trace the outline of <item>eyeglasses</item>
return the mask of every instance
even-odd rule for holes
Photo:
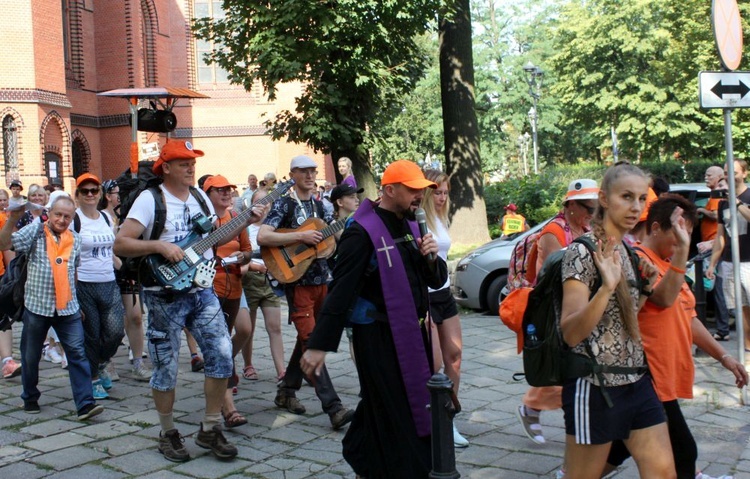
[[[100,190],[100,188],[96,187],[94,188],[78,188],[79,193],[85,196],[91,195],[92,196],[99,194]]]
[[[595,210],[595,206],[591,206],[581,201],[576,201],[576,205],[577,204],[586,210],[589,215],[593,214]]]
[[[211,190],[216,192],[220,194],[231,194],[235,189],[236,188],[230,187],[212,187]]]

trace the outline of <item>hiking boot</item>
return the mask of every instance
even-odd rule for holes
[[[523,404],[517,408],[517,415],[524,429],[525,434],[534,442],[538,444],[545,444],[546,441],[543,435],[538,413],[535,415],[529,415],[527,409]]]
[[[160,432],[158,447],[159,452],[168,460],[174,462],[185,462],[189,460],[190,456],[184,446],[184,439],[180,434],[177,429],[171,429],[163,433]]]
[[[95,400],[107,399],[109,396],[106,390],[103,386],[101,379],[92,382],[92,395]]]
[[[84,406],[79,410],[78,409],[78,414],[77,418],[80,422],[91,418],[103,412],[104,410],[103,406],[99,405],[95,403],[91,403]]]
[[[152,371],[146,366],[142,362],[137,366],[133,367],[131,375],[136,381],[146,382],[150,380],[152,375]]]
[[[206,449],[210,449],[217,458],[224,459],[231,459],[237,456],[238,452],[236,447],[228,443],[228,442],[223,435],[221,426],[217,425],[213,426],[210,431],[203,431],[203,426],[201,423],[200,430],[196,437],[195,442],[198,446]]]
[[[277,407],[286,409],[290,412],[294,414],[300,415],[305,413],[306,409],[296,397],[287,396],[282,392],[278,392],[275,398],[274,402]]]
[[[330,421],[333,429],[338,430],[340,429],[351,421],[354,415],[354,411],[343,407],[335,413],[330,414]]]
[[[29,414],[39,414],[40,412],[40,407],[38,403],[38,401],[25,401],[24,404],[24,411]]]
[[[12,358],[3,365],[2,370],[2,374],[4,379],[9,379],[17,376],[21,374],[22,370],[21,368],[21,364],[16,363]]]
[[[196,356],[191,359],[191,368],[192,372],[198,372],[204,369],[205,364],[203,360],[200,356]]]

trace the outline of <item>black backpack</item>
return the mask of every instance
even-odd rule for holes
[[[585,377],[594,374],[598,379],[600,384],[604,384],[602,373],[625,374],[641,374],[647,372],[647,367],[630,367],[602,365],[597,362],[589,341],[585,340],[586,355],[575,353],[564,343],[560,329],[558,316],[562,302],[562,259],[566,250],[562,249],[552,254],[546,259],[538,276],[537,284],[529,295],[527,306],[523,318],[522,328],[523,340],[523,361],[525,378],[529,385],[538,387],[562,385],[567,379]],[[573,241],[584,245],[593,254],[595,247],[591,237],[581,236]],[[624,243],[637,277],[639,259],[634,250]],[[528,332],[528,325],[534,325],[536,340],[529,341]],[[592,292],[592,297],[601,285],[601,278],[598,274]],[[611,401],[605,389],[602,389],[604,397],[611,408]],[[639,281],[639,291],[642,287]]]
[[[148,190],[153,195],[155,203],[155,212],[154,223],[149,240],[157,240],[164,229],[167,211],[162,191],[159,186],[163,181],[161,177],[155,174],[152,169],[154,163],[149,161],[139,161],[137,178],[133,178],[130,169],[125,170],[116,180],[119,190],[120,203],[117,213],[119,225],[124,222],[135,201],[142,192]],[[141,274],[141,261],[144,257],[133,257],[127,258],[121,257],[122,267],[117,273],[119,278],[124,280],[141,282],[145,279],[148,284],[147,276]],[[206,216],[210,216],[210,210],[203,196],[194,187],[190,187],[190,192],[200,205],[202,210]]]
[[[8,265],[5,273],[0,279],[0,331],[4,331],[11,328],[12,323],[21,320],[24,309],[24,303],[25,285],[27,277],[28,263],[28,259],[33,253],[39,239],[44,233],[44,225],[42,224],[34,238],[29,251],[25,253],[17,253]]]
[[[80,217],[77,212],[76,212],[73,219],[74,229],[76,233],[80,233],[81,227],[81,221]],[[111,227],[111,225],[109,217],[107,213],[101,212],[100,213],[100,214],[104,219],[107,225]]]

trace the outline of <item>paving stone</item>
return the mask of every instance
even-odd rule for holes
[[[24,446],[45,452],[49,452],[91,442],[95,439],[72,432],[67,432],[49,437],[28,441],[23,444]]]
[[[37,479],[49,475],[51,471],[41,468],[34,464],[26,462],[17,462],[0,468],[0,477],[11,479]]]
[[[109,421],[90,425],[77,430],[76,433],[98,439],[110,438],[123,435],[137,431],[141,429],[139,426],[131,425],[118,421]]]
[[[49,479],[119,479],[127,476],[120,472],[99,465],[95,465],[85,465],[81,467],[61,472],[48,476]]]
[[[154,447],[145,450],[141,450],[111,459],[103,461],[103,464],[133,476],[141,476],[145,474],[154,472],[174,464],[165,459],[163,455],[158,450],[155,443],[153,443]]]
[[[59,419],[55,419],[53,420],[45,421],[33,424],[29,426],[22,428],[21,431],[28,434],[36,436],[46,437],[63,432],[81,428],[85,426],[84,423],[76,421],[77,422]]]
[[[0,466],[24,460],[40,453],[36,451],[12,445],[0,447]]]
[[[156,450],[157,444],[157,440],[147,438],[132,434],[126,436],[114,438],[89,444],[89,446],[103,452],[105,452],[112,456],[119,456],[133,452],[151,448]]]
[[[55,469],[61,471],[90,462],[97,461],[108,456],[93,449],[83,446],[77,446],[63,449],[40,455],[30,459],[30,462]]]

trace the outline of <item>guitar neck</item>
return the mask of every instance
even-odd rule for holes
[[[263,206],[276,200],[285,194],[288,188],[277,188],[265,197],[258,201],[225,224],[215,230],[206,237],[201,239],[191,246],[198,255],[202,255],[206,251],[215,245],[223,242],[236,233],[237,229],[246,224],[248,219],[253,215],[252,208],[256,206]]]
[[[321,234],[322,234],[324,239],[344,229],[346,221],[346,217],[342,219],[330,224],[324,228],[320,230]]]

